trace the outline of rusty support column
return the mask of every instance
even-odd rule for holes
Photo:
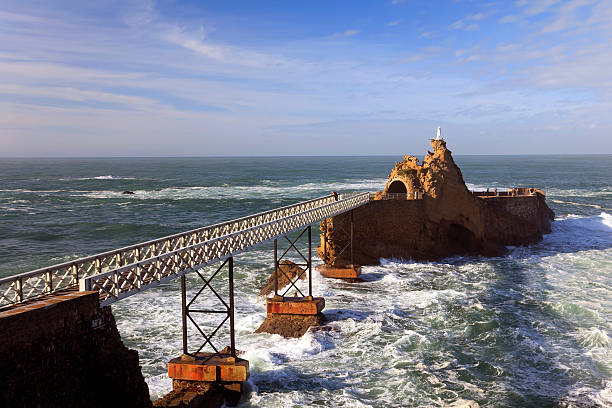
[[[311,231],[311,225],[309,225],[307,229],[308,229],[308,283],[308,295],[311,299],[312,297],[312,252]]]
[[[354,240],[353,242],[354,232],[354,214],[352,209],[351,212],[351,216],[350,214],[351,219],[350,232],[350,246],[351,266],[354,267],[354,253],[353,248]]]
[[[182,325],[183,347],[183,354],[188,354],[187,335],[187,315],[186,292],[186,279],[185,275],[181,275],[181,295],[182,317]]]
[[[327,219],[325,220],[323,220],[324,225],[323,232],[323,256],[326,257],[327,255]]]
[[[274,291],[275,297],[278,296],[278,256],[277,239],[274,239],[273,245],[274,247]]]
[[[236,357],[235,340],[234,308],[234,294],[233,263],[233,257],[230,257],[228,266],[229,270],[229,310],[228,310],[230,322],[230,348],[231,356],[235,358]]]

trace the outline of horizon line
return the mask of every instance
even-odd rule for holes
[[[198,156],[188,155],[162,156],[116,156],[112,155],[106,156],[89,156],[85,155],[65,156],[0,156],[0,160],[9,159],[165,159],[198,158],[280,158],[301,157],[308,158],[361,157],[393,157],[402,156],[406,154],[365,154],[343,155],[293,155],[290,154],[286,155],[202,155]],[[455,156],[516,156],[612,156],[612,153],[514,153],[510,154],[490,153],[466,154],[457,153],[452,155]],[[425,156],[428,154],[417,154],[414,156]]]

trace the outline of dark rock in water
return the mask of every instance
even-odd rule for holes
[[[126,194],[128,195],[135,194],[133,191],[126,190],[122,192],[122,194]]]
[[[296,315],[274,314],[269,314],[259,328],[254,333],[263,333],[278,334],[284,337],[290,337],[297,338],[303,336],[311,326],[319,326],[327,321],[325,317],[322,313],[315,315]]]
[[[153,402],[153,407],[160,408],[219,408],[223,406],[236,406],[239,402],[243,392],[243,382],[210,382],[172,379],[173,388],[169,393]],[[230,355],[230,347],[228,346],[220,350],[220,354]],[[243,355],[244,351],[235,350],[237,355]]]
[[[289,284],[289,277],[293,280],[305,270],[300,267],[293,262],[288,260],[280,262],[279,268],[278,285],[279,290]],[[259,294],[261,296],[266,296],[274,292],[274,273],[273,271],[266,284],[261,290]],[[303,273],[300,278],[302,280],[306,278],[306,273]]]
[[[163,397],[157,400],[153,404],[154,407],[164,408],[168,407],[195,408],[203,407],[208,408],[218,408],[222,406],[224,401],[222,391],[222,387],[219,383],[195,382],[181,381],[180,386],[175,388],[169,393]]]

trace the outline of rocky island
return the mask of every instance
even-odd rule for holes
[[[506,246],[528,245],[542,240],[543,234],[550,232],[550,226],[555,214],[546,204],[544,191],[534,188],[513,188],[506,191],[472,192],[467,188],[462,175],[443,139],[434,139],[430,141],[434,152],[428,152],[421,165],[415,156],[406,156],[393,167],[384,190],[376,193],[369,204],[321,222],[321,244],[318,248],[318,254],[327,265],[344,266],[353,263],[361,265],[379,264],[379,258],[397,258],[419,260],[435,260],[454,255],[501,256],[507,251]],[[351,240],[351,221],[352,225],[352,262],[350,251],[343,251]]]

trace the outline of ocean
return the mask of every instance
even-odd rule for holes
[[[313,294],[326,297],[326,329],[313,331],[298,339],[285,339],[276,335],[252,334],[265,317],[265,300],[257,295],[272,271],[273,257],[271,242],[235,257],[236,344],[250,364],[251,375],[240,407],[289,407],[312,406],[355,407],[440,407],[471,400],[483,407],[612,407],[612,155],[523,156],[455,156],[470,189],[534,186],[544,189],[556,219],[542,242],[526,247],[513,247],[505,257],[491,258],[457,256],[434,263],[382,258],[380,266],[363,267],[364,282],[354,283],[327,279],[314,272]],[[390,171],[399,156],[350,157],[0,159],[0,277],[329,194],[333,192],[382,190]],[[124,344],[139,351],[141,366],[153,399],[171,390],[165,363],[182,352],[179,281],[172,282],[120,301],[112,306]],[[202,286],[194,273],[186,279],[191,296]],[[194,329],[190,327],[189,344],[197,348],[202,341]],[[227,345],[227,333],[222,331],[217,344]],[[211,297],[201,297],[204,305],[214,305]],[[209,319],[202,325],[213,329],[216,323]],[[313,242],[318,242],[318,229],[313,228]],[[225,291],[224,281],[219,280],[217,289]]]

